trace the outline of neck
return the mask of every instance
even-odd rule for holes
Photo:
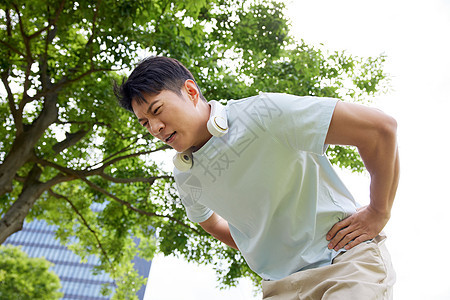
[[[191,148],[192,152],[196,152],[197,151],[202,147],[211,139],[212,135],[208,130],[207,127],[207,123],[209,119],[211,111],[211,107],[210,104],[202,100],[201,101],[201,118],[202,120],[200,128],[198,132],[199,132],[199,137],[197,145],[195,145]]]

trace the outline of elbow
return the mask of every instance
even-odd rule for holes
[[[381,121],[378,128],[379,130],[379,135],[385,138],[392,139],[396,140],[397,134],[397,129],[398,125],[396,119],[388,115],[385,115],[383,119]]]
[[[388,148],[395,147],[397,142],[397,121],[392,117],[388,115],[383,114],[371,123],[371,129],[364,137],[359,144],[356,145],[361,153],[376,153],[384,149]],[[385,150],[381,151],[384,152]]]
[[[363,148],[370,152],[372,151],[375,153],[389,153],[391,149],[395,149],[397,146],[397,121],[393,118],[387,115],[386,114],[383,118],[379,119],[376,125],[374,125],[371,137],[371,142],[367,143]]]

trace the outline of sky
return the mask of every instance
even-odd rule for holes
[[[401,165],[401,178],[390,221],[385,228],[388,238],[387,243],[397,274],[397,282],[394,288],[395,299],[421,300],[426,299],[450,299],[449,277],[450,261],[445,255],[450,247],[450,240],[447,236],[450,228],[450,197],[448,191],[450,162],[447,156],[450,148],[449,136],[450,126],[450,0],[379,0],[375,1],[347,0],[291,0],[288,5],[288,14],[292,20],[292,33],[309,44],[318,45],[322,43],[328,50],[345,50],[350,54],[360,56],[376,56],[382,53],[387,55],[385,69],[390,75],[392,88],[389,94],[378,96],[371,105],[380,109],[393,116],[398,121],[398,137]],[[254,295],[251,283],[247,280],[242,280],[238,287],[222,291],[217,289],[216,274],[211,268],[204,266],[200,267],[172,257],[164,257],[157,255],[153,261],[145,297],[146,300],[260,299],[260,294]],[[368,202],[369,175],[357,175],[339,171],[344,181],[357,200],[363,204]]]

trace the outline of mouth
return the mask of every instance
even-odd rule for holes
[[[176,133],[176,131],[174,131],[170,136],[165,139],[165,143],[170,144],[173,140]]]

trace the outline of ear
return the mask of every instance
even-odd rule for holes
[[[193,101],[195,105],[198,103],[200,96],[199,90],[198,90],[197,86],[193,80],[188,79],[188,80],[185,81],[184,86],[185,89],[188,95],[189,99]]]

